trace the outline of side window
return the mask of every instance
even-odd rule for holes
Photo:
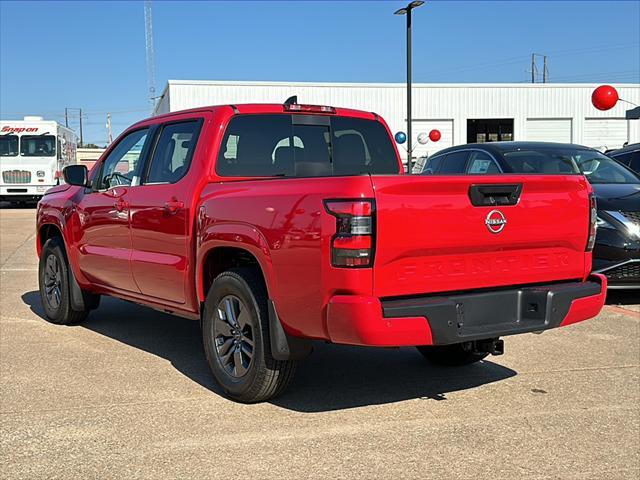
[[[268,176],[281,173],[293,166],[293,158],[290,153],[291,149],[299,148],[297,140],[293,140],[294,147],[290,147],[289,139],[293,134],[292,130],[291,117],[287,115],[243,115],[233,117],[229,123],[220,150],[216,166],[218,174],[226,176]]]
[[[636,159],[636,162],[640,157],[640,151],[635,151],[637,152],[629,152],[612,157],[616,160],[628,166],[630,166],[633,160]]]
[[[632,156],[630,164],[630,168],[637,172],[640,172],[640,151],[632,152]]]
[[[443,155],[439,155],[427,159],[424,167],[422,171],[422,175],[432,175],[436,173],[439,169],[444,157]]]
[[[189,121],[185,122],[168,124],[162,127],[149,169],[145,183],[175,183],[185,175],[189,168],[197,142],[197,138],[200,127],[200,121]]]
[[[438,174],[444,175],[449,174],[460,174],[464,173],[465,169],[466,162],[469,155],[469,151],[459,151],[457,152],[453,152],[446,155],[438,172]]]
[[[614,158],[614,159],[628,166],[630,164],[631,160],[631,153],[626,153],[624,154],[617,155],[611,157]]]
[[[102,165],[99,178],[97,180],[97,186],[98,190],[105,190],[112,187],[122,185],[133,185],[137,184],[140,176],[140,170],[142,166],[142,153],[148,134],[148,129],[142,129],[130,133],[119,142],[104,161]]]
[[[473,151],[470,155],[470,159],[467,170],[467,173],[472,174],[496,174],[500,173],[500,169],[493,158],[485,152],[479,151]]]

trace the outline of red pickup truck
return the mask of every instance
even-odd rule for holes
[[[580,174],[427,176],[405,175],[387,124],[373,112],[289,103],[214,106],[167,114],[144,120],[130,127],[110,146],[90,172],[83,166],[68,166],[64,172],[66,184],[50,189],[38,205],[37,218],[40,293],[46,317],[59,325],[79,322],[98,306],[100,295],[111,295],[201,322],[204,348],[213,375],[231,398],[246,402],[262,401],[280,393],[292,379],[297,361],[309,354],[313,340],[363,346],[414,346],[431,362],[461,366],[503,351],[501,336],[545,330],[595,317],[604,305],[606,278],[590,274],[595,227],[595,202],[588,182]]]

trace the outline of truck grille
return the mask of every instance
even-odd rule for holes
[[[637,224],[635,225],[640,225],[640,212],[620,212],[625,218],[631,222]]]
[[[25,184],[31,182],[31,171],[15,170],[7,171],[2,172],[3,182],[7,184]]]
[[[640,283],[640,262],[631,262],[626,264],[625,264],[606,271],[604,275],[611,280],[624,281],[630,282],[628,281],[636,282]]]

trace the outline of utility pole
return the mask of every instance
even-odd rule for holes
[[[532,53],[531,56],[531,83],[536,83],[536,76],[538,75],[538,71],[536,63],[536,57],[543,57],[543,70],[542,74],[543,78],[543,83],[547,83],[548,77],[547,56],[542,54]]]
[[[144,5],[145,33],[146,60],[147,72],[148,91],[151,114],[153,114],[156,96],[155,93],[155,61],[153,39],[152,5],[151,0],[145,0]]]
[[[535,83],[536,66],[535,61],[535,53],[532,53],[531,58],[531,83]]]
[[[82,110],[80,107],[79,112],[79,127],[80,139],[80,143],[79,147],[82,148],[83,142],[83,133],[82,114]]]
[[[108,134],[108,143],[110,144],[112,141],[111,119],[111,117],[109,111],[107,114],[107,121],[106,125]]]
[[[111,122],[111,118],[110,113],[107,113],[107,121],[106,125],[108,133],[108,144],[111,144],[112,142],[112,135]]]
[[[65,125],[68,129],[69,126],[68,121],[68,109],[69,108],[65,107]]]

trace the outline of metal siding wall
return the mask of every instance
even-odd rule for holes
[[[620,103],[612,110],[605,112],[597,111],[590,103],[591,93],[597,85],[539,84],[470,85],[458,84],[416,84],[414,88],[413,118],[418,119],[453,119],[453,136],[455,144],[466,143],[466,120],[470,118],[514,118],[514,140],[526,140],[526,118],[572,118],[572,137],[574,142],[583,143],[584,118],[623,118],[628,105]],[[291,95],[297,95],[300,103],[324,104],[373,111],[384,117],[393,132],[406,129],[406,90],[404,84],[313,84],[202,82],[172,81],[166,94],[168,107],[173,111],[199,106],[238,103],[281,103]],[[621,98],[640,105],[640,86],[630,85],[615,85]],[[640,120],[631,123],[630,141],[640,141]]]
[[[584,145],[603,150],[610,149],[621,148],[625,141],[629,141],[629,121],[622,119],[602,119],[586,118],[584,124],[584,138],[583,136]]]
[[[572,139],[572,123],[571,119],[527,119],[526,124],[526,134],[527,140],[534,141],[545,141],[565,143],[571,143]]]

